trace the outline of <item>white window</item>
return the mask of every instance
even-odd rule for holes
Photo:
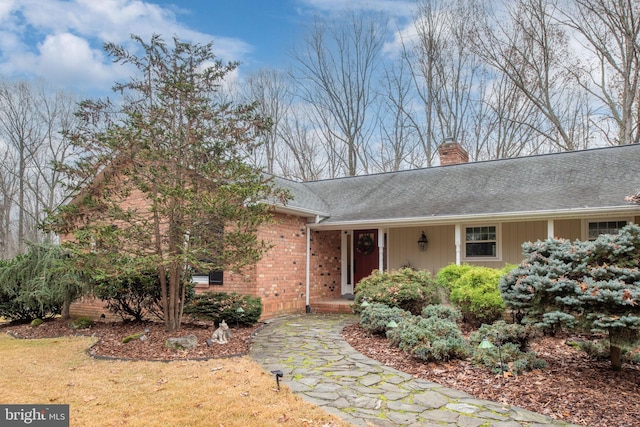
[[[608,220],[606,221],[588,221],[587,226],[587,231],[586,236],[588,240],[593,240],[603,234],[617,234],[623,227],[627,225],[628,221],[626,220]]]
[[[483,225],[481,226],[466,226],[464,236],[464,256],[468,259],[483,259],[490,258],[497,259],[499,256],[499,227],[495,225]]]

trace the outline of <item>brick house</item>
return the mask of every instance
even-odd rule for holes
[[[375,269],[392,270],[405,266],[429,270],[434,274],[449,263],[466,263],[495,267],[521,262],[521,243],[554,237],[585,240],[603,233],[614,232],[628,223],[640,223],[640,206],[626,202],[625,197],[640,190],[640,144],[469,163],[465,150],[456,142],[446,142],[439,147],[440,166],[420,169],[308,182],[296,182],[276,177],[276,185],[288,189],[294,198],[285,205],[275,205],[275,213],[278,223],[260,230],[259,237],[271,241],[274,246],[258,263],[239,274],[229,272],[196,278],[196,290],[233,291],[260,297],[264,305],[264,319],[286,313],[348,310],[348,305],[328,303],[348,299],[357,289],[357,282]],[[87,305],[77,304],[75,314],[86,314]]]

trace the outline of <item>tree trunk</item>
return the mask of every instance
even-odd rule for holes
[[[621,365],[621,348],[618,346],[611,344],[610,347],[610,354],[611,368],[616,371],[617,371],[621,370],[622,366]]]

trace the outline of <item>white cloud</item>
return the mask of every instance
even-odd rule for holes
[[[0,73],[6,78],[28,78],[34,76],[42,78],[53,84],[105,93],[109,91],[113,82],[127,77],[130,70],[115,64],[103,53],[102,45],[106,42],[113,42],[132,49],[134,44],[130,39],[131,34],[139,35],[143,40],[148,40],[153,33],[161,34],[170,45],[173,36],[203,44],[213,41],[215,54],[224,61],[241,60],[251,51],[250,46],[241,40],[227,37],[218,37],[189,29],[179,22],[174,9],[165,8],[147,1],[133,0],[0,0]]]

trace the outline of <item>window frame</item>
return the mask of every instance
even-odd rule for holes
[[[501,223],[484,223],[482,224],[463,224],[461,228],[461,244],[462,260],[471,262],[476,261],[502,261]],[[471,256],[467,255],[467,244],[474,242],[495,242],[495,255]],[[467,241],[467,228],[480,228],[483,227],[495,227],[495,240]]]
[[[625,226],[633,223],[633,218],[629,217],[616,217],[612,218],[599,218],[587,219],[583,220],[582,229],[582,241],[594,241],[597,237],[592,238],[589,236],[590,226],[591,224],[596,223],[622,222],[626,222]]]

